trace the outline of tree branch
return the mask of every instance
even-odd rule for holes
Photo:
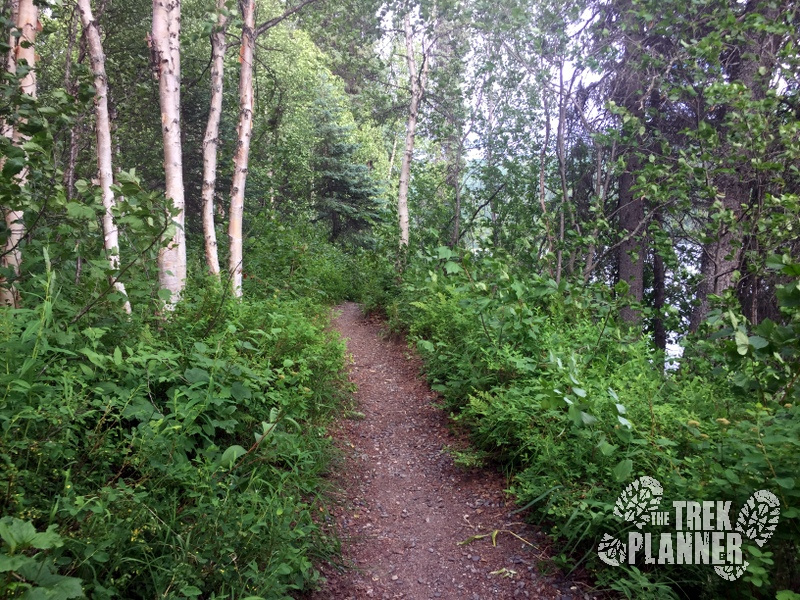
[[[255,28],[254,33],[254,37],[257,38],[268,30],[277,25],[289,17],[298,12],[306,6],[317,2],[317,0],[304,0],[295,6],[288,9],[281,15],[269,20]]]
[[[120,270],[114,278],[110,282],[106,289],[76,314],[70,322],[70,324],[74,324],[79,320],[104,297],[115,288],[114,286],[127,271],[142,257],[154,247],[158,243],[162,241],[162,237],[171,223],[171,219],[165,219],[164,227],[148,246],[133,260]]]
[[[469,223],[461,232],[458,238],[459,242],[464,234],[469,230],[470,230],[479,212],[484,208],[491,203],[494,198],[504,189],[506,184],[502,183],[491,195],[487,200],[476,209],[470,219]]]

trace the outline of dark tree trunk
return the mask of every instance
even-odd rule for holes
[[[667,332],[665,327],[663,310],[665,305],[666,293],[665,270],[663,259],[657,250],[654,250],[653,271],[653,277],[654,297],[653,306],[655,310],[655,315],[653,321],[653,331],[655,346],[662,351],[666,349],[667,339]]]
[[[629,287],[628,296],[631,302],[641,302],[643,298],[644,287],[643,283],[644,271],[644,244],[642,234],[636,233],[644,219],[644,206],[643,199],[635,196],[633,189],[638,162],[635,158],[630,158],[626,171],[620,176],[619,185],[619,228],[624,238],[619,248],[619,280],[627,283]],[[641,319],[641,312],[630,305],[625,305],[621,311],[621,317],[624,321],[633,325],[638,324]]]
[[[735,140],[730,139],[728,112],[731,106],[722,106],[717,109],[718,130],[721,143],[717,163],[726,168],[713,178],[717,194],[721,200],[723,209],[734,218],[720,220],[715,232],[711,232],[713,239],[704,245],[701,266],[702,279],[696,295],[697,302],[690,319],[690,330],[695,332],[709,312],[709,295],[720,295],[734,286],[734,276],[736,272],[744,274],[742,267],[744,234],[742,222],[746,217],[744,208],[750,205],[757,190],[758,175],[752,167],[752,152]],[[726,58],[726,67],[728,80],[741,82],[750,93],[753,100],[764,99],[775,68],[777,51],[781,41],[777,35],[764,29],[745,31],[737,45],[731,48]],[[759,13],[766,23],[776,19],[783,8],[775,4],[751,1],[746,4],[745,13]]]

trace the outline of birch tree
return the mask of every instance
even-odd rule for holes
[[[183,182],[180,107],[180,53],[181,5],[180,0],[153,0],[153,16],[151,42],[156,71],[158,75],[164,157],[166,195],[172,202],[174,210],[167,216],[173,220],[174,233],[168,244],[159,250],[158,263],[160,288],[170,291],[169,307],[177,302],[185,285],[186,273],[186,249],[184,223],[184,186]]]
[[[18,37],[15,34],[14,28],[9,32],[8,45],[9,48],[5,57],[5,66],[7,71],[13,75],[16,71],[16,49]],[[10,21],[16,25],[19,17],[19,0],[11,0],[8,7],[9,17]],[[11,138],[13,134],[13,128],[10,122],[3,120],[2,125],[2,133],[6,138]]]
[[[20,85],[22,92],[32,97],[36,97],[37,88],[35,71],[36,57],[34,46],[38,22],[38,9],[32,0],[21,0],[12,4],[12,14],[16,9],[16,25],[20,36],[17,42],[12,35],[12,46],[7,59],[8,71],[14,72],[23,60],[29,68],[20,81]],[[19,246],[25,234],[24,213],[19,207],[4,209],[8,236],[2,255],[1,266],[12,270],[15,276],[19,275],[19,271],[22,257]],[[19,296],[13,285],[0,285],[0,305],[19,307]],[[10,123],[3,126],[4,133],[16,145],[21,145],[26,137]],[[17,176],[20,188],[24,187],[27,181],[27,172],[24,168]]]
[[[240,55],[241,64],[239,86],[240,110],[237,130],[238,140],[234,160],[234,171],[232,183],[228,234],[230,243],[229,266],[234,296],[242,297],[242,270],[243,254],[242,225],[244,202],[253,118],[253,64],[255,40],[255,0],[243,0],[243,22]]]
[[[211,69],[211,94],[209,115],[203,142],[203,177],[202,194],[204,245],[207,268],[212,275],[219,277],[220,270],[214,216],[214,202],[216,183],[219,131],[222,108],[223,92],[223,75],[225,51],[225,31],[228,20],[226,9],[226,0],[217,0],[217,24],[211,35],[212,56]]]
[[[111,134],[108,104],[108,89],[105,65],[105,57],[97,24],[91,10],[90,0],[78,0],[78,7],[87,41],[92,70],[94,78],[98,176],[101,189],[104,211],[103,218],[104,246],[111,270],[116,272],[119,268],[119,237],[112,210],[117,204],[111,187],[113,180]],[[131,306],[123,283],[114,278],[113,283],[115,289],[125,297],[124,310],[130,315]]]
[[[214,200],[216,184],[220,121],[222,110],[224,57],[227,46],[225,42],[228,14],[225,0],[217,0],[217,24],[211,36],[212,51],[211,74],[211,97],[209,115],[203,143],[203,184],[202,188],[204,245],[207,267],[212,275],[219,276],[220,270],[214,218]],[[253,59],[255,39],[316,0],[304,0],[255,28],[255,2],[244,7],[245,17],[249,6],[251,20],[250,25],[245,24],[245,28],[251,32],[248,36],[243,35],[240,58],[243,68],[247,62],[249,73],[242,73],[250,80],[249,84],[240,81],[240,118],[238,130],[239,134],[235,167],[240,179],[233,184],[231,198],[241,205],[242,214],[247,171],[249,160],[249,146],[252,129],[253,89]],[[229,226],[229,235],[234,234],[239,241],[231,244],[231,249],[241,253],[241,213],[233,229]],[[237,269],[232,267],[234,289],[241,289],[241,278],[242,256],[237,260],[239,285],[235,285]],[[249,109],[243,113],[242,82],[249,95]],[[249,125],[243,126],[243,114],[248,114]],[[249,51],[250,61],[245,61],[244,57]],[[246,151],[243,136],[247,138]],[[245,48],[249,44],[249,50]]]
[[[400,245],[401,249],[407,248],[409,241],[409,227],[408,194],[410,179],[410,171],[413,155],[417,123],[420,104],[427,84],[428,70],[427,56],[425,51],[424,38],[421,42],[422,48],[421,65],[418,65],[415,52],[415,33],[412,27],[410,13],[406,13],[404,20],[404,32],[410,90],[410,100],[406,126],[406,132],[405,147],[401,165],[398,194],[398,213],[400,232]]]

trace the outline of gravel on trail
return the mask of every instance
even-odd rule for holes
[[[312,600],[409,599],[469,600],[532,598],[584,599],[593,597],[581,583],[565,580],[547,558],[548,539],[521,520],[505,491],[506,481],[499,473],[484,469],[464,469],[456,466],[446,448],[464,445],[450,430],[447,416],[435,404],[437,397],[420,376],[421,362],[402,340],[385,338],[380,321],[363,317],[358,304],[347,303],[337,308],[333,325],[345,339],[350,357],[350,379],[356,386],[354,415],[341,421],[332,433],[343,454],[342,462],[331,476],[341,493],[331,512],[333,530],[342,538],[345,570],[326,565],[321,568],[326,580],[321,589],[311,594]]]

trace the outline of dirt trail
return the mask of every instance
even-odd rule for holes
[[[505,481],[495,473],[484,471],[467,472],[455,466],[443,447],[459,443],[449,432],[445,415],[431,404],[435,396],[419,376],[421,363],[410,354],[404,343],[383,339],[380,324],[363,319],[358,305],[348,302],[337,309],[340,314],[333,323],[347,341],[348,352],[352,355],[351,379],[357,386],[356,398],[363,420],[343,420],[336,437],[347,458],[335,477],[347,494],[333,512],[339,534],[344,538],[344,559],[354,567],[341,573],[326,567],[327,585],[312,596],[314,600],[380,598],[430,599],[585,598],[583,591],[575,584],[544,577],[538,567],[547,564],[537,533],[510,513],[513,508],[503,491]],[[477,534],[488,534],[497,529],[511,531],[535,546],[531,547],[507,532],[498,533],[496,548],[487,537],[462,546],[458,544]]]

